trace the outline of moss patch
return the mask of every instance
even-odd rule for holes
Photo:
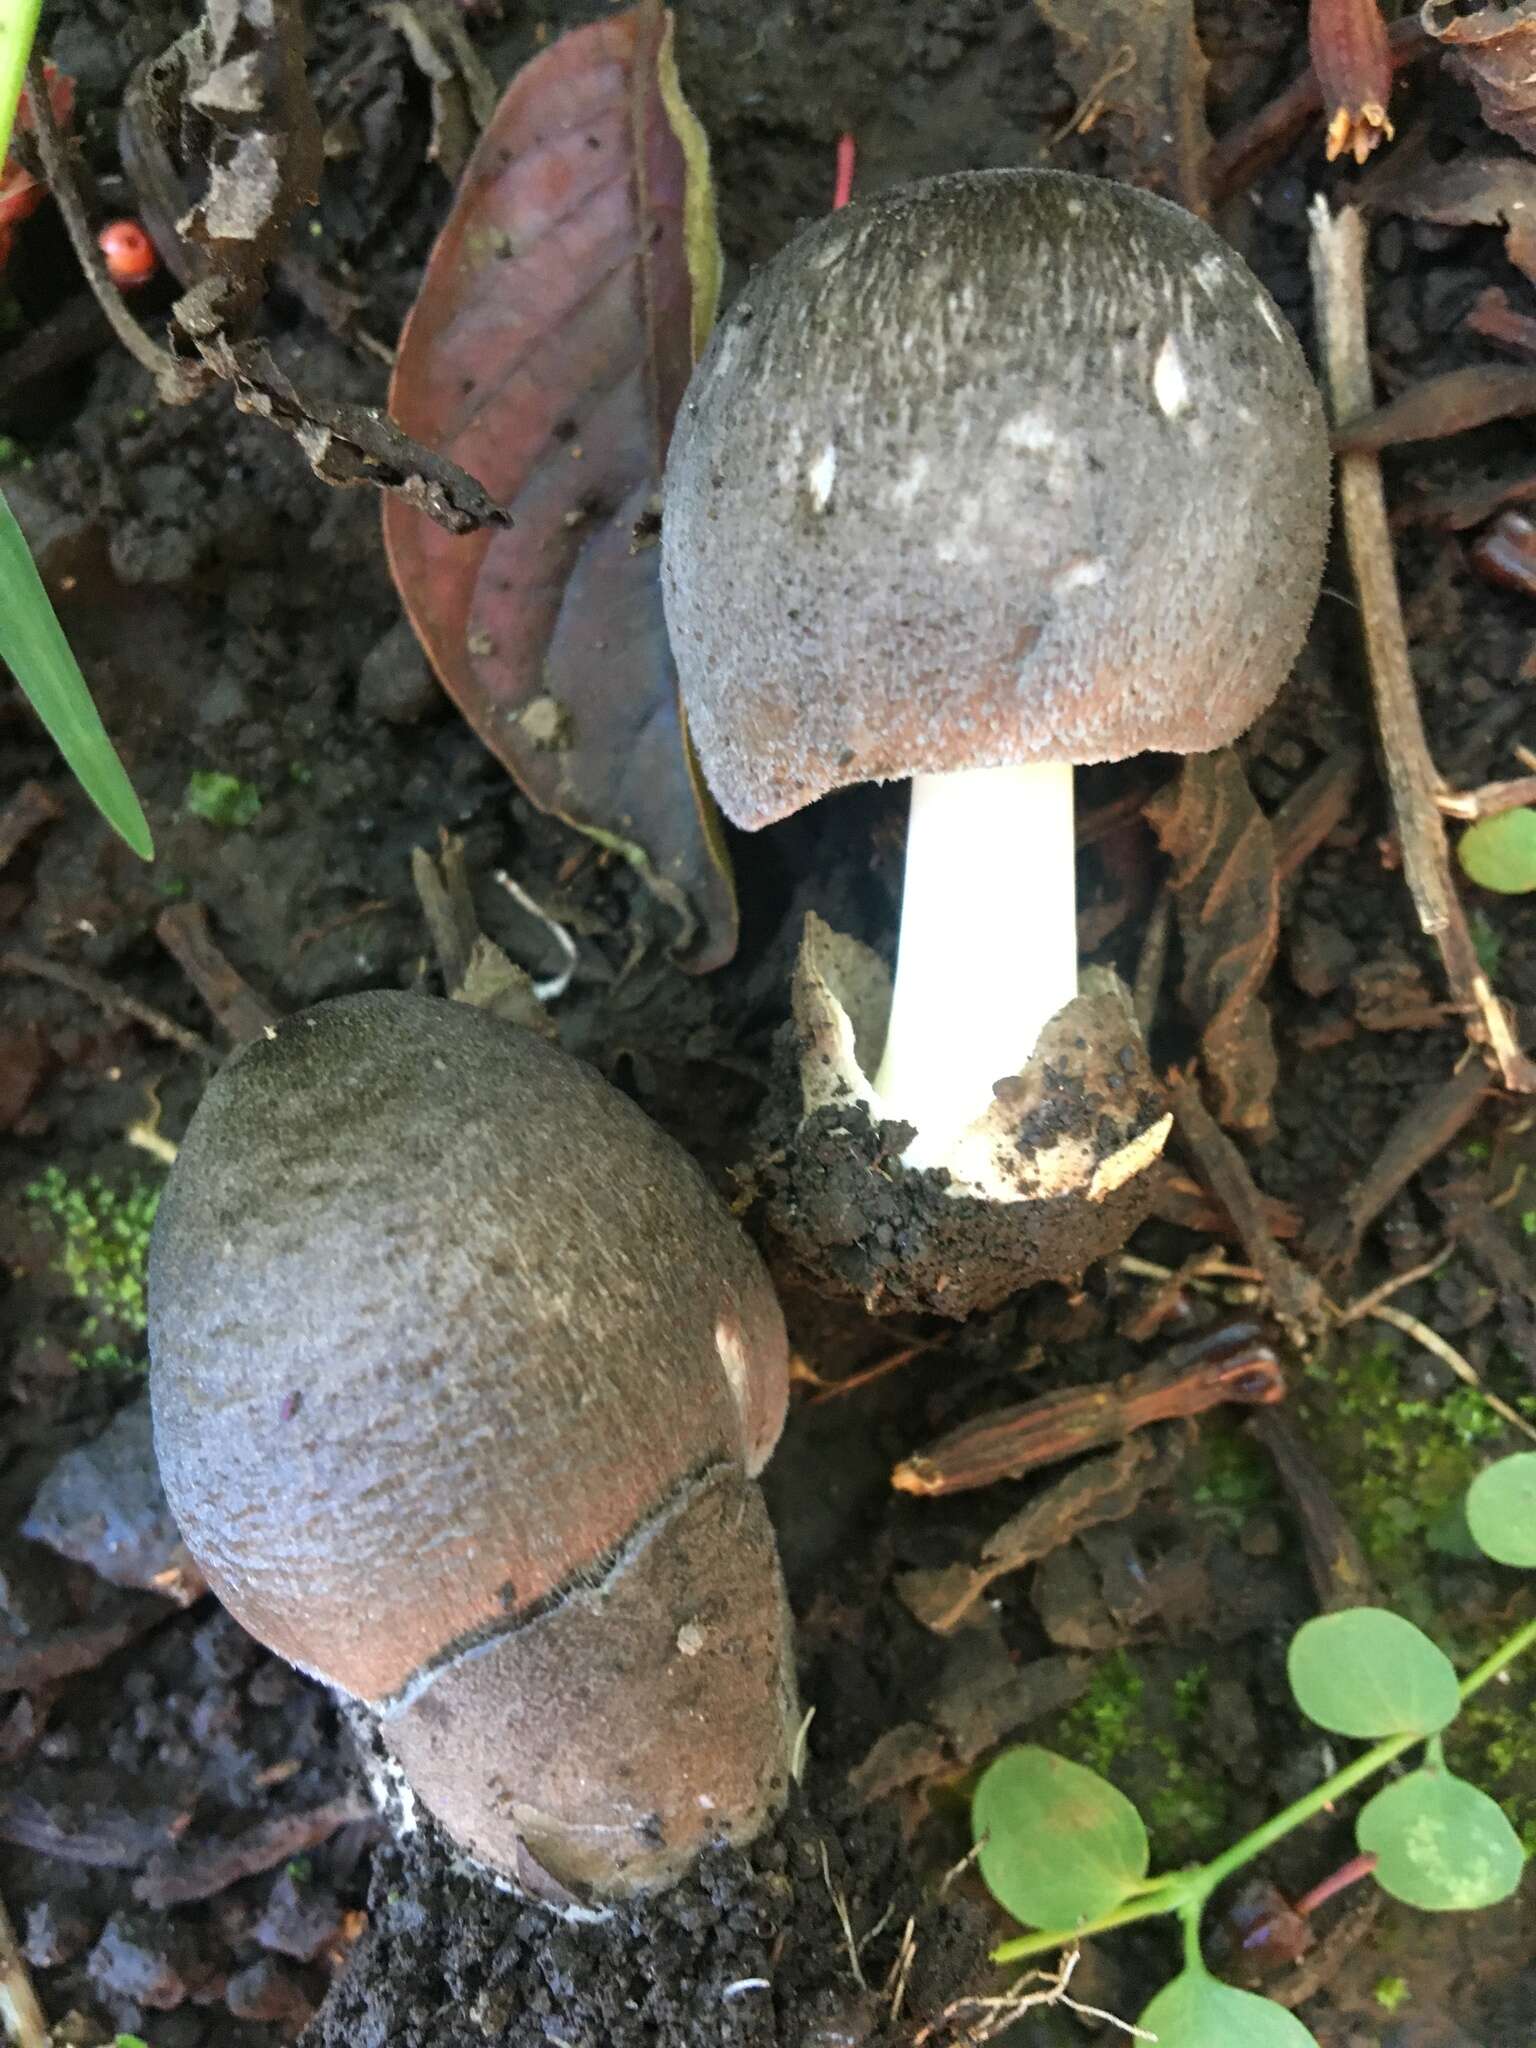
[[[1433,1633],[1436,1613],[1422,1580],[1433,1562],[1437,1536],[1456,1513],[1469,1482],[1509,1432],[1474,1388],[1457,1386],[1440,1398],[1426,1399],[1404,1394],[1404,1357],[1397,1343],[1389,1341],[1342,1356],[1329,1366],[1309,1366],[1303,1396],[1303,1419],[1342,1509],[1360,1541],[1389,1601]]]
[[[82,1346],[70,1354],[79,1369],[142,1370],[142,1358],[133,1342],[146,1328],[146,1276],[150,1235],[160,1196],[160,1185],[137,1177],[117,1189],[93,1174],[73,1183],[57,1167],[50,1167],[25,1190],[26,1200],[46,1221],[57,1242],[52,1266],[68,1283],[70,1294],[88,1311],[78,1328]]]
[[[1142,1667],[1122,1649],[1104,1659],[1086,1693],[1058,1719],[1052,1747],[1112,1781],[1139,1806],[1151,1837],[1155,1867],[1169,1867],[1210,1855],[1225,1843],[1230,1815],[1230,1793],[1221,1776],[1206,1766],[1200,1732],[1209,1675],[1206,1665],[1195,1665],[1153,1693]]]

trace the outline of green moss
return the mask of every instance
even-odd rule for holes
[[[1384,1976],[1375,1984],[1372,1995],[1377,2005],[1389,2014],[1395,2013],[1412,1995],[1406,1979],[1401,1976]]]
[[[160,1195],[160,1185],[135,1177],[122,1188],[112,1187],[95,1174],[73,1184],[58,1167],[50,1167],[25,1191],[25,1199],[47,1222],[57,1242],[53,1266],[67,1281],[72,1297],[89,1311],[78,1329],[84,1344],[72,1355],[77,1368],[93,1370],[141,1370],[141,1361],[117,1339],[141,1336],[146,1326],[146,1274],[150,1235]]]
[[[1172,1867],[1209,1856],[1226,1846],[1230,1837],[1231,1793],[1224,1779],[1209,1769],[1201,1769],[1189,1761],[1171,1736],[1157,1736],[1152,1745],[1159,1764],[1158,1782],[1146,1798],[1144,1810],[1160,1867]]]
[[[1451,1766],[1500,1803],[1528,1853],[1536,1857],[1536,1688],[1528,1675],[1516,1670],[1508,1684],[1488,1688],[1469,1703],[1445,1734],[1445,1748]]]
[[[183,798],[185,807],[190,813],[217,827],[227,830],[241,829],[249,825],[262,808],[261,793],[252,785],[222,771],[196,771],[189,778]]]
[[[1208,1701],[1210,1673],[1208,1664],[1200,1663],[1178,1678],[1173,1687],[1174,1711],[1177,1718],[1187,1724],[1197,1724],[1204,1715]]]
[[[1210,1673],[1205,1665],[1196,1666],[1173,1681],[1165,1703],[1178,1725],[1177,1731],[1157,1726],[1145,1676],[1124,1650],[1114,1652],[1101,1663],[1087,1692],[1059,1718],[1053,1747],[1117,1784],[1138,1805],[1148,1825],[1157,1867],[1175,1866],[1211,1853],[1225,1843],[1230,1815],[1230,1793],[1223,1780],[1205,1766],[1195,1724],[1203,1714]]]
[[[1274,1503],[1278,1490],[1273,1465],[1252,1438],[1224,1417],[1204,1417],[1192,1467],[1190,1497],[1198,1513],[1235,1531],[1255,1510]]]
[[[1108,1778],[1130,1745],[1142,1734],[1145,1682],[1124,1650],[1114,1652],[1101,1663],[1086,1693],[1061,1716],[1058,1726],[1062,1751],[1076,1761]]]
[[[1388,1602],[1434,1634],[1439,1620],[1422,1578],[1433,1561],[1429,1538],[1448,1521],[1491,1446],[1506,1434],[1505,1426],[1473,1388],[1458,1386],[1437,1400],[1403,1396],[1403,1352],[1391,1339],[1309,1370],[1303,1395],[1304,1421],[1342,1511],[1363,1546]]]

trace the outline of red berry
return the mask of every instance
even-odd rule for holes
[[[119,219],[103,228],[97,237],[110,277],[121,288],[130,288],[143,284],[154,275],[158,260],[153,243],[143,228],[132,219]]]

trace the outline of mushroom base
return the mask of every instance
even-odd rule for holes
[[[1022,1074],[1000,1084],[977,1138],[1011,1174],[1010,1199],[990,1200],[959,1190],[949,1173],[901,1165],[912,1127],[880,1119],[863,1080],[874,1065],[890,983],[876,955],[811,918],[797,969],[794,1020],[762,1123],[753,1176],[770,1230],[806,1280],[821,1291],[860,1297],[872,1313],[922,1312],[964,1317],[1039,1282],[1076,1280],[1091,1263],[1118,1250],[1150,1211],[1157,1160],[1170,1122],[1124,988],[1115,976],[1091,969],[1078,996],[1052,1019]]]
[[[601,1577],[569,1587],[547,1610],[491,1633],[423,1676],[379,1715],[379,1735],[417,1798],[469,1856],[527,1890],[609,1899],[667,1887],[710,1845],[751,1841],[784,1806],[798,1718],[789,1617],[772,1529],[759,1488],[732,1466],[701,1475],[637,1533]]]

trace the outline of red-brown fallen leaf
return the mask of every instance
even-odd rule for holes
[[[669,16],[652,0],[565,36],[515,77],[472,158],[401,341],[390,396],[391,412],[409,434],[470,467],[514,517],[512,528],[454,539],[396,500],[384,504],[385,541],[399,594],[440,678],[474,728],[535,803],[625,854],[680,917],[679,957],[694,972],[722,965],[736,947],[736,905],[718,827],[687,748],[661,608],[656,537],[663,460],[671,424],[713,310],[715,242],[700,136],[675,86]]]
[[[1334,447],[1341,452],[1378,452],[1400,444],[1443,438],[1502,419],[1536,414],[1536,367],[1520,364],[1483,364],[1442,373],[1411,386],[1386,404],[1341,425],[1334,434]]]
[[[1493,128],[1508,135],[1528,150],[1536,151],[1536,0],[1512,0],[1512,4],[1497,4],[1497,0],[1426,0],[1421,16],[1426,31],[1449,50],[1474,87],[1484,119]]]
[[[1536,318],[1515,308],[1503,287],[1489,286],[1481,292],[1463,319],[1464,328],[1519,355],[1536,356]]]

